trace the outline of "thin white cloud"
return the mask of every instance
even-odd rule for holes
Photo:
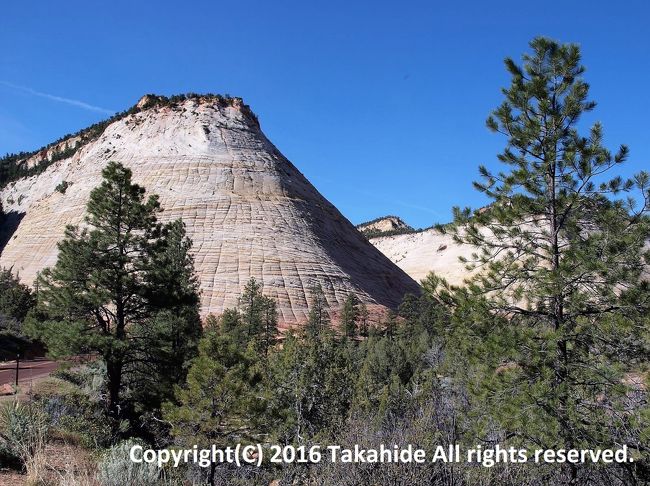
[[[41,92],[28,87],[17,85],[4,81],[0,81],[0,84],[22,92],[54,101],[71,105],[87,110],[111,115],[115,113],[115,111],[92,105],[79,100],[72,99]]]

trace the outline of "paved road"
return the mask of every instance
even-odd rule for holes
[[[58,364],[57,362],[44,359],[40,359],[20,361],[19,376],[19,384],[29,384],[32,380],[46,376],[56,369]],[[4,362],[0,364],[0,386],[7,383],[11,384],[15,384],[15,372],[16,366],[15,362]]]

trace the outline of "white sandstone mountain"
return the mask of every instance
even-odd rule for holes
[[[62,238],[65,225],[81,223],[90,191],[100,183],[102,169],[110,160],[120,162],[132,169],[135,181],[159,196],[164,211],[159,215],[162,222],[182,218],[192,241],[196,269],[200,281],[202,313],[220,313],[226,308],[237,305],[237,298],[251,276],[262,282],[264,294],[277,299],[282,327],[304,323],[308,312],[311,286],[320,282],[334,314],[350,292],[357,294],[377,314],[397,305],[406,292],[419,292],[417,284],[363,237],[345,217],[315,189],[263,134],[255,117],[240,99],[226,99],[210,96],[192,96],[172,102],[164,98],[144,97],[131,114],[115,120],[90,140],[79,137],[63,142],[62,147],[77,145],[74,155],[55,162],[40,174],[15,181],[0,191],[0,201],[19,223],[0,254],[0,266],[13,268],[24,282],[31,283],[39,271],[56,263],[58,241]],[[30,166],[39,157],[50,157],[57,147],[30,157]],[[61,183],[67,184],[66,191],[57,190]]]

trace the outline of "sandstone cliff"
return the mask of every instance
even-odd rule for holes
[[[471,272],[467,270],[466,265],[460,261],[459,256],[471,261],[473,253],[480,252],[477,248],[470,245],[461,245],[455,242],[451,235],[442,233],[433,227],[426,230],[403,234],[395,234],[387,236],[372,237],[368,240],[393,262],[418,282],[425,278],[432,271],[444,278],[452,285],[461,286],[464,280],[481,269],[476,269]],[[650,277],[650,265],[646,265],[645,278]],[[650,248],[650,240],[646,244],[646,248]]]
[[[112,122],[94,139],[86,142],[70,157],[55,161],[43,173],[12,182],[0,192],[0,199],[6,210],[14,213],[19,224],[0,255],[0,266],[12,267],[26,283],[31,283],[40,270],[55,263],[59,241],[66,225],[81,223],[90,191],[99,184],[102,169],[109,160],[121,162],[133,170],[135,181],[145,186],[148,192],[158,194],[164,211],[159,217],[163,222],[182,217],[193,242],[193,251],[201,288],[203,314],[220,312],[237,304],[237,298],[250,276],[260,280],[265,294],[276,299],[282,326],[291,326],[306,321],[311,286],[320,283],[335,314],[349,292],[355,293],[376,313],[397,305],[405,292],[419,292],[417,284],[365,239],[344,216],[318,192],[263,134],[255,117],[241,100],[206,97],[187,97],[172,103],[161,98],[144,98],[135,110]]]
[[[385,216],[368,222],[357,225],[357,229],[363,233],[368,237],[374,237],[386,234],[393,234],[413,232],[413,228],[407,224],[400,218],[396,216]]]
[[[464,279],[470,275],[464,264],[458,260],[462,256],[471,260],[471,255],[476,249],[468,245],[460,245],[452,240],[452,235],[444,234],[433,228],[422,231],[405,234],[375,237],[370,239],[372,244],[415,280],[420,281],[431,271],[444,278],[452,285],[461,285]]]

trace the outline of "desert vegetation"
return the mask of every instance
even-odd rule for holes
[[[321,287],[313,282],[309,319],[301,328],[279,334],[277,304],[254,277],[247,282],[236,307],[200,322],[192,257],[182,222],[158,223],[159,201],[131,180],[130,169],[113,162],[106,167],[102,184],[92,192],[85,228],[68,227],[56,265],[41,274],[32,292],[7,271],[2,274],[0,311],[20,324],[20,332],[43,342],[55,357],[87,353],[95,358],[84,365],[63,367],[36,387],[26,403],[5,402],[0,411],[0,461],[25,473],[33,484],[270,484],[356,485],[361,484],[524,485],[555,484],[624,485],[650,483],[648,364],[650,348],[650,289],[645,272],[650,261],[649,176],[645,172],[624,180],[617,169],[627,160],[626,146],[611,154],[602,143],[602,127],[596,124],[585,137],[578,132],[580,116],[596,107],[589,99],[578,47],[537,38],[521,64],[506,60],[512,83],[504,92],[505,100],[488,120],[488,127],[508,138],[499,173],[481,167],[477,188],[492,200],[485,211],[455,210],[455,221],[441,229],[480,249],[466,265],[482,267],[463,287],[453,287],[433,273],[422,282],[422,294],[409,296],[377,325],[369,325],[367,308],[356,295],[349,295],[337,319],[333,320]],[[127,453],[134,444],[156,448],[227,447],[238,443],[293,446],[407,444],[432,452],[438,446],[570,449],[628,448],[633,461],[620,464],[497,462],[488,467],[479,463],[343,464],[309,461],[280,466],[266,461],[259,467],[218,464],[155,467],[130,461]],[[84,466],[71,471],[48,463],[47,449],[57,445],[85,452],[88,458]]]

